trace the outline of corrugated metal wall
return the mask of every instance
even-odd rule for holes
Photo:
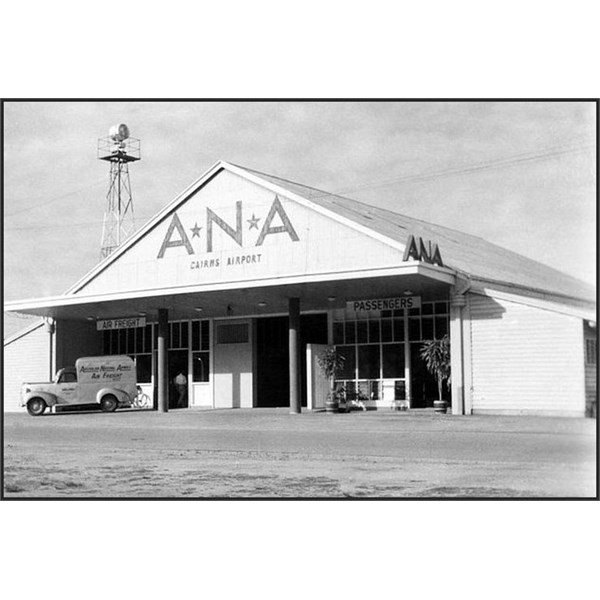
[[[25,382],[48,381],[50,353],[49,346],[49,335],[43,322],[40,326],[4,346],[4,356],[3,371],[4,381],[3,400],[5,412],[24,411],[19,405],[21,384]]]
[[[471,359],[473,404],[473,413],[487,411],[534,412],[584,416],[585,410],[584,346],[581,319],[503,300],[471,294],[470,301],[472,353]]]

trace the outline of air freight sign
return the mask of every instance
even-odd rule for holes
[[[146,325],[146,317],[130,317],[128,318],[106,319],[97,321],[97,331],[108,330],[123,329],[143,327]]]
[[[347,301],[346,306],[348,312],[377,312],[387,310],[396,310],[416,308],[420,308],[421,304],[421,296],[405,296],[403,297],[376,299],[371,299]]]

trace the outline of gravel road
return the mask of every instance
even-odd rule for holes
[[[382,411],[332,415],[317,412],[290,416],[286,409],[208,410],[180,410],[163,414],[151,411],[123,411],[112,414],[96,413],[56,414],[33,418],[25,414],[9,414],[4,416],[4,498],[77,498],[286,498],[435,498],[594,497],[596,493],[596,420],[582,419],[437,415],[428,411],[404,413]]]

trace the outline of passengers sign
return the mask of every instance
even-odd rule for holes
[[[418,308],[422,305],[420,296],[405,296],[396,298],[374,299],[346,301],[347,310],[351,312],[370,312],[388,310],[400,310],[406,308]]]

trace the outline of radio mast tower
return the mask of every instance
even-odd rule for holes
[[[110,162],[110,175],[106,209],[104,214],[101,247],[101,260],[108,256],[128,237],[134,232],[135,228],[133,205],[129,172],[129,163],[141,160],[140,147],[140,140],[130,137],[127,125],[119,124],[110,128],[108,137],[98,139],[98,159]]]

